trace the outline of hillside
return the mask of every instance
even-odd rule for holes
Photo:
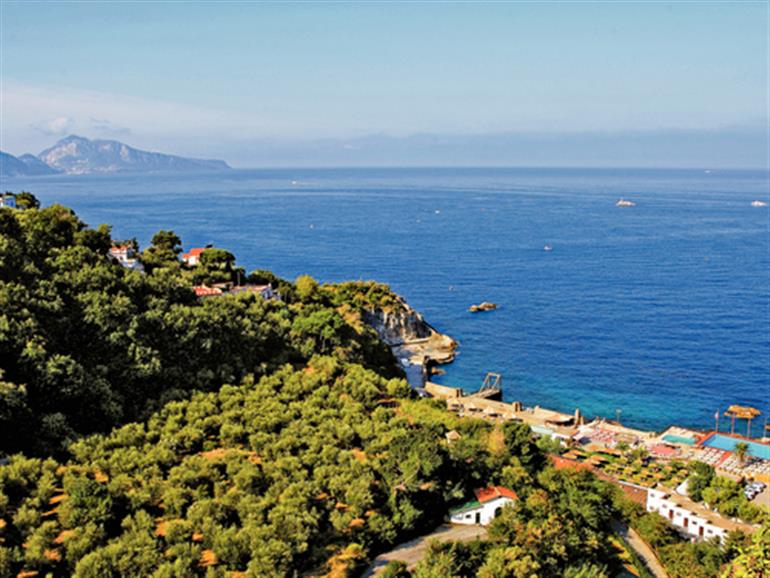
[[[394,342],[433,330],[399,296],[375,281],[322,285],[306,275],[291,283],[261,269],[246,276],[230,252],[215,247],[201,252],[199,264],[189,267],[180,263],[181,240],[171,231],[159,231],[140,256],[145,272],[124,267],[107,255],[112,241],[108,225],[90,229],[70,209],[57,205],[40,209],[31,197],[22,209],[0,209],[0,451],[12,454],[0,460],[0,576],[97,578],[122,576],[259,578],[304,576],[357,577],[379,552],[431,530],[478,488],[493,484],[512,489],[517,497],[494,518],[487,541],[433,546],[414,571],[389,567],[389,578],[517,578],[610,578],[635,564],[611,529],[612,519],[631,521],[663,554],[673,578],[714,577],[733,557],[745,567],[755,556],[742,535],[732,536],[726,545],[683,542],[665,519],[625,500],[617,489],[584,470],[554,468],[545,453],[561,450],[549,437],[537,439],[526,424],[456,416],[440,401],[415,397],[384,338]],[[246,290],[198,300],[192,286],[232,282],[245,276],[252,284],[271,284],[280,300]]]
[[[37,158],[32,155],[26,154],[19,157],[0,151],[0,175],[9,177],[18,176],[33,176],[51,174],[55,174],[59,171],[47,165]]]
[[[359,322],[362,312],[354,302],[342,311],[345,299],[307,279],[298,288],[269,274],[269,279],[280,289],[283,300],[266,300],[251,292],[200,301],[196,297],[192,285],[244,279],[265,283],[264,271],[250,277],[237,267],[233,255],[221,249],[207,251],[205,261],[192,269],[179,262],[180,240],[171,232],[160,232],[142,255],[146,274],[124,268],[107,255],[111,243],[109,226],[90,229],[69,209],[56,205],[39,210],[0,210],[0,381],[4,387],[0,415],[0,452],[26,451],[44,455],[61,451],[71,439],[144,417],[167,401],[185,397],[195,390],[215,390],[224,383],[237,383],[247,375],[263,376],[288,363],[301,367],[315,355],[333,355],[344,361],[359,363],[389,377],[402,374],[394,357],[372,328]]]

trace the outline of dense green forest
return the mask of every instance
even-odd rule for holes
[[[86,433],[107,432],[117,425],[144,418],[170,400],[185,398],[194,390],[212,391],[227,383],[238,383],[245,375],[265,376],[288,362],[299,367],[316,354],[330,354],[349,362],[359,363],[389,377],[399,372],[391,353],[372,329],[360,322],[361,307],[377,301],[388,302],[389,290],[374,283],[356,283],[343,287],[319,287],[311,278],[301,278],[296,287],[260,270],[251,274],[250,281],[275,283],[284,299],[267,301],[251,293],[198,301],[192,289],[193,284],[229,280],[238,272],[231,253],[218,249],[205,252],[202,264],[189,270],[179,262],[180,240],[173,232],[160,231],[142,255],[146,274],[124,268],[106,255],[111,243],[109,227],[88,228],[70,209],[56,205],[42,209],[0,210],[0,452],[24,451],[44,455],[61,452],[69,442]]]
[[[617,488],[585,471],[553,469],[546,453],[555,449],[548,438],[537,440],[526,424],[494,423],[449,413],[442,402],[414,397],[388,349],[362,320],[365,310],[395,310],[403,304],[386,286],[367,282],[321,285],[305,275],[292,284],[262,270],[246,276],[226,249],[209,250],[199,266],[189,268],[179,263],[180,240],[172,231],[160,231],[141,255],[145,273],[126,269],[106,255],[111,242],[109,227],[89,228],[64,206],[38,207],[31,196],[25,210],[0,210],[0,449],[10,455],[0,467],[0,576],[268,577],[325,575],[335,578],[359,575],[378,552],[436,527],[452,505],[465,500],[475,488],[492,483],[515,489],[521,499],[495,519],[487,541],[434,545],[413,572],[394,563],[384,575],[420,578],[470,577],[609,578],[617,575],[622,558],[609,523],[617,518],[633,525],[658,549],[673,578],[717,576],[734,557],[733,576],[748,576],[762,564],[770,529],[759,532],[753,543],[735,534],[726,545],[684,543],[664,519],[627,502]],[[192,285],[232,280],[237,277],[274,285],[283,298],[269,301],[249,292],[197,300]]]

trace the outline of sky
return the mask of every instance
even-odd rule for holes
[[[120,140],[133,146],[178,154],[225,159],[235,166],[451,164],[637,166],[765,166],[767,159],[769,2],[283,2],[46,2],[2,0],[0,7],[0,149],[16,154],[36,153],[68,134]]]

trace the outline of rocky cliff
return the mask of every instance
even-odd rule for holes
[[[402,299],[398,307],[387,309],[369,309],[364,312],[364,321],[375,329],[380,337],[389,345],[406,372],[409,383],[415,387],[422,387],[435,365],[450,363],[455,358],[457,343],[454,339],[437,331],[416,311]]]

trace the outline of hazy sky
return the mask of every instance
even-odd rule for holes
[[[603,142],[623,143],[624,135],[665,138],[672,133],[708,134],[713,146],[708,154],[728,165],[762,165],[766,154],[763,137],[768,125],[768,2],[603,2],[411,3],[403,2],[207,3],[203,2],[59,3],[2,0],[0,148],[13,153],[37,152],[65,134],[118,139],[140,147],[192,155],[225,158],[240,165],[312,164],[313,151],[322,149],[340,164],[365,145],[370,163],[399,164],[416,135],[447,135],[457,147],[476,146],[490,133],[499,143],[565,133],[576,142],[590,143],[601,162]],[[568,150],[558,150],[548,164],[573,164]],[[626,164],[645,164],[637,153],[630,152]],[[505,161],[505,150],[496,150],[488,162]],[[747,139],[735,152],[735,134]],[[650,151],[647,161],[666,164]],[[734,141],[719,142],[722,132]]]

